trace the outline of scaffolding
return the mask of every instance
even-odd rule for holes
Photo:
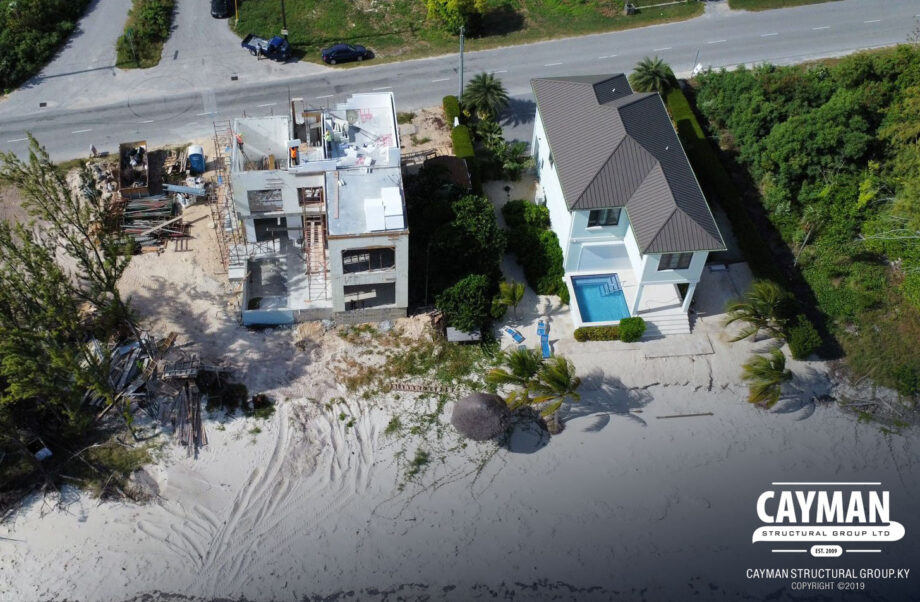
[[[232,267],[244,267],[248,254],[246,240],[243,234],[233,205],[232,182],[229,176],[232,147],[234,137],[230,121],[213,121],[217,179],[216,185],[211,187],[208,198],[209,207],[223,267],[228,271]]]

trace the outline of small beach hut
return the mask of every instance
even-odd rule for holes
[[[510,411],[502,398],[496,395],[481,393],[474,393],[461,399],[455,404],[451,418],[451,423],[462,435],[477,441],[484,441],[492,438],[500,434],[507,428],[510,418]]]

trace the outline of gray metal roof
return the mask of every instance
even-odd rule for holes
[[[533,79],[531,83],[566,202],[570,210],[615,207],[625,207],[641,253],[664,253],[725,249],[724,243],[659,94],[633,93],[624,74]]]

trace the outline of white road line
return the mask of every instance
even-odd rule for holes
[[[865,24],[881,22],[881,19],[876,19],[874,20],[868,20],[864,21]]]
[[[8,140],[9,143],[11,143],[25,141],[28,139],[26,138],[19,138],[21,139],[16,139]]]
[[[612,55],[606,55],[598,57],[599,60],[604,59],[613,58],[619,56],[615,54],[610,54]]]
[[[257,105],[258,108],[273,106],[274,106],[278,103],[267,103],[263,104]]]
[[[443,81],[447,81],[451,78],[439,78],[441,79],[437,79],[431,80],[432,83],[443,82]]]
[[[545,64],[544,66],[546,67],[562,65],[564,63],[560,62],[555,62],[553,63]]]
[[[493,73],[506,73],[509,71],[506,69],[504,70],[493,71]]]
[[[708,41],[707,44],[717,44],[726,42],[728,41],[724,39],[720,39],[722,40]]]
[[[661,48],[656,48],[652,50],[656,52],[659,51],[670,50],[673,48],[671,47],[663,47]]]
[[[776,32],[772,32],[772,33],[761,34],[760,37],[768,37],[780,35]]]
[[[215,114],[212,112],[202,112],[204,113],[199,113],[195,116],[203,116]]]
[[[830,29],[830,26],[821,26],[819,27],[813,27],[812,30],[815,31],[821,30]]]
[[[155,121],[151,119],[152,120],[147,120],[139,122],[142,124],[152,123]]]
[[[83,133],[93,131],[90,129],[81,129],[83,130],[79,130],[71,132],[73,134]]]
[[[332,94],[327,95],[319,96],[318,96],[314,98],[320,99],[329,98],[335,96]]]
[[[377,91],[381,90],[390,89],[393,87],[391,86],[386,86],[382,87],[372,88],[373,91]]]

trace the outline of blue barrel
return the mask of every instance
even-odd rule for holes
[[[192,175],[199,175],[204,173],[206,169],[206,166],[203,147],[199,145],[192,145],[188,147],[188,161],[189,169]]]

